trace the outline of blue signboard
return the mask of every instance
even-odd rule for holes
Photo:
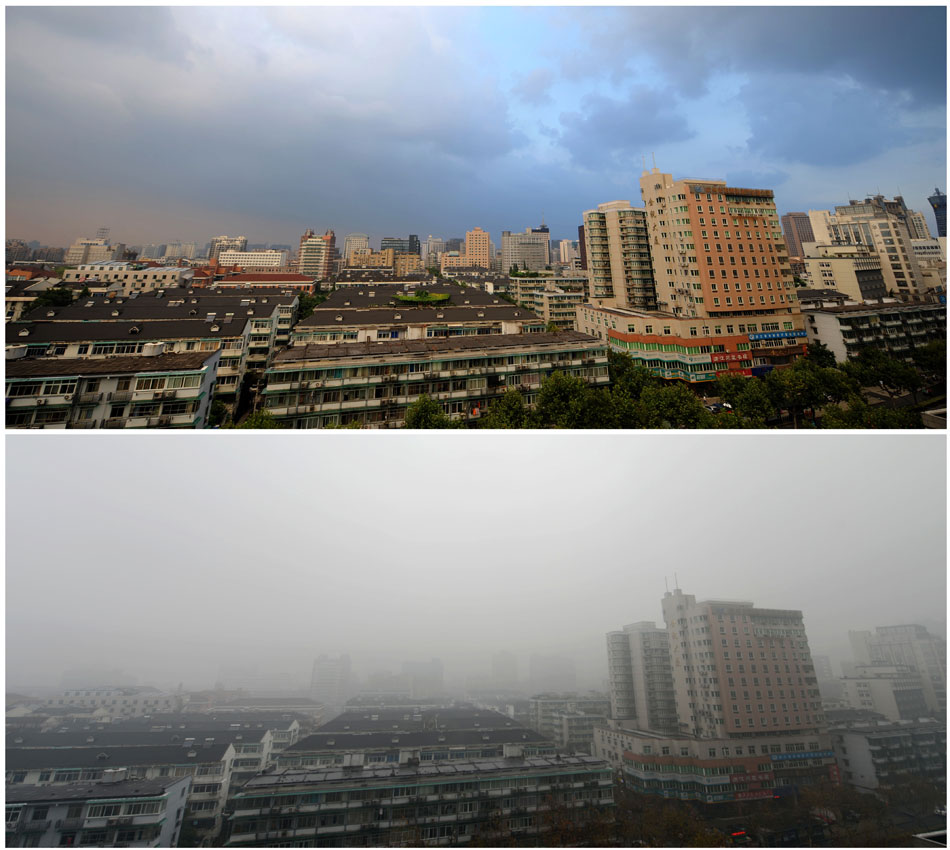
[[[810,751],[808,752],[773,754],[770,757],[772,761],[779,761],[818,758],[831,758],[835,755],[833,751]]]
[[[780,332],[756,333],[748,335],[750,340],[780,339],[784,338],[807,337],[807,331],[782,331]]]

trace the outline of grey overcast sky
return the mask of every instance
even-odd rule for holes
[[[63,671],[76,667],[123,668],[146,682],[209,686],[224,665],[280,670],[303,682],[317,653],[349,652],[363,674],[408,660],[444,659],[447,679],[488,672],[490,653],[508,647],[525,661],[531,653],[568,655],[577,661],[581,684],[599,685],[606,673],[604,634],[629,622],[661,619],[664,578],[701,598],[748,599],[760,606],[802,609],[813,651],[843,655],[849,629],[922,621],[946,632],[946,442],[941,435],[794,437],[787,435],[426,434],[249,435],[216,431],[209,435],[7,436],[6,546],[7,685],[57,684]]]
[[[898,194],[933,220],[926,197],[946,180],[946,9],[942,7],[293,7],[49,7],[6,8],[7,235],[61,246],[110,225],[113,239],[132,244],[244,234],[253,242],[295,243],[306,227],[381,236],[414,234],[453,237],[479,224],[500,244],[500,232],[539,225],[543,213],[554,238],[575,238],[582,211],[618,197],[638,204],[641,156],[679,177],[725,178],[734,185],[773,188],[780,212],[827,208],[872,193]]]

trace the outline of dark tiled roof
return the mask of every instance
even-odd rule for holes
[[[206,362],[214,357],[217,352],[191,352],[179,354],[165,354],[154,356],[138,355],[101,358],[25,358],[6,361],[6,379],[15,378],[94,375],[129,374],[200,369]]]
[[[518,723],[506,715],[494,711],[453,708],[427,709],[423,711],[411,709],[380,709],[371,707],[351,709],[333,718],[319,727],[318,732],[391,731],[394,724],[401,731],[419,731],[436,728],[447,729],[472,729],[477,728],[485,730],[519,727]]]
[[[504,302],[501,306],[474,305],[437,307],[420,307],[414,305],[376,309],[344,309],[315,311],[313,315],[298,323],[296,328],[304,328],[390,324],[434,324],[440,322],[470,322],[474,323],[506,320],[541,321],[535,312],[522,307],[517,307]],[[342,316],[342,320],[337,321],[336,316]]]
[[[231,744],[217,741],[207,748],[201,743],[188,747],[179,745],[88,747],[44,748],[10,747],[6,749],[6,770],[72,768],[78,767],[113,768],[144,765],[150,765],[211,763],[220,761]],[[188,757],[192,751],[196,755]]]
[[[108,783],[75,783],[39,786],[19,784],[7,785],[5,793],[7,803],[62,802],[77,800],[112,799],[123,797],[151,797],[164,795],[166,789],[183,781],[185,777],[156,779],[139,779]]]
[[[519,349],[552,346],[567,348],[582,346],[606,350],[606,343],[594,337],[574,331],[565,331],[558,333],[506,334],[459,336],[446,339],[391,341],[374,343],[345,343],[330,345],[310,344],[292,347],[276,354],[274,367],[292,367],[300,362],[315,360],[378,357],[390,355],[413,355],[420,356],[488,349]]]
[[[434,730],[402,732],[396,730],[365,732],[319,732],[309,735],[284,751],[288,754],[306,752],[335,751],[349,752],[367,749],[401,749],[426,747],[475,746],[491,747],[506,744],[519,744],[554,743],[532,730],[521,727],[509,729],[478,729]]]
[[[6,324],[6,345],[48,342],[61,342],[151,340],[233,338],[242,337],[248,321],[248,316],[235,316],[229,323],[225,317],[218,317],[212,322],[206,321],[204,316],[189,319],[112,322],[70,322],[56,321],[10,322]],[[24,335],[20,334],[23,329],[29,332]]]

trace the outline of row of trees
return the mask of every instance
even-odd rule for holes
[[[881,388],[892,400],[909,391],[915,398],[923,387],[945,385],[945,341],[935,341],[918,350],[914,366],[873,348],[863,351],[857,358],[839,366],[824,346],[813,346],[808,355],[785,369],[773,370],[760,379],[725,374],[709,390],[730,407],[716,414],[686,384],[663,382],[623,353],[609,352],[610,387],[593,387],[582,379],[556,371],[542,383],[534,407],[529,409],[520,390],[508,389],[479,421],[480,428],[501,429],[544,428],[595,429],[693,428],[765,428],[779,424],[784,410],[795,427],[858,428],[921,428],[920,413],[912,407],[894,408],[884,404],[868,404],[863,387]],[[406,424],[408,428],[451,428],[464,426],[446,415],[436,401],[424,395],[407,411]]]

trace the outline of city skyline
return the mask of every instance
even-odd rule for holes
[[[174,238],[204,241],[219,233],[246,233],[254,241],[296,245],[303,230],[369,233],[372,242],[408,232],[449,238],[481,225],[499,246],[501,232],[547,223],[554,239],[574,238],[584,210],[618,198],[640,205],[636,184],[645,161],[683,177],[726,179],[730,185],[772,187],[779,213],[829,208],[873,193],[900,195],[936,229],[927,198],[945,177],[945,8],[844,8],[395,8],[352,9],[22,8],[7,13],[7,231],[16,237],[65,246],[107,223],[126,245]],[[803,49],[778,52],[765,49],[776,32]],[[366,72],[370,65],[387,67],[383,78]],[[41,39],[48,49],[38,53],[29,47]],[[718,46],[742,42],[748,51]]]

